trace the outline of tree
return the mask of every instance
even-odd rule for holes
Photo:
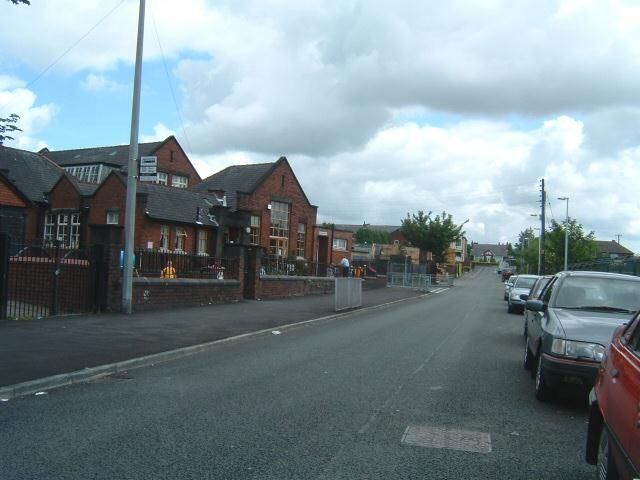
[[[570,219],[568,231],[568,264],[582,262],[592,260],[597,257],[597,245],[595,242],[595,234],[592,230],[589,234],[585,235],[583,226],[574,219]],[[551,230],[546,232],[545,241],[545,272],[550,273],[561,271],[564,267],[565,226],[553,220]]]
[[[519,273],[536,273],[538,269],[538,246],[539,238],[535,237],[534,232],[532,228],[528,228],[522,231],[521,231],[518,237],[518,241],[515,245],[514,251],[514,255],[516,259]]]
[[[437,261],[445,261],[446,251],[452,242],[458,240],[464,235],[463,226],[468,220],[459,225],[455,224],[451,215],[443,211],[441,215],[437,215],[432,219],[432,211],[425,215],[423,211],[419,211],[417,215],[415,214],[411,215],[407,214],[407,218],[403,219],[401,230],[406,239],[411,245],[432,253]]]
[[[6,118],[0,118],[0,146],[4,144],[2,143],[7,140],[13,140],[14,138],[6,133],[10,132],[22,131],[16,124],[20,117],[16,114],[11,114]]]
[[[8,0],[10,1],[15,5],[17,5],[21,3],[23,4],[30,5],[30,1],[28,0]]]
[[[377,244],[387,244],[391,241],[389,233],[384,231],[376,230],[366,227],[361,227],[355,234],[355,238],[356,242],[361,244],[365,243],[370,244],[376,243]]]

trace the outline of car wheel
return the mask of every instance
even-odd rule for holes
[[[608,433],[607,429],[604,425],[600,434],[599,444],[598,447],[597,464],[598,480],[616,480],[619,478],[611,457],[608,439]]]
[[[525,338],[524,347],[524,355],[523,366],[525,370],[531,370],[533,367],[533,358],[529,347],[529,343],[528,338]]]
[[[545,379],[542,367],[542,352],[538,351],[537,360],[535,374],[535,393],[536,399],[541,401],[545,401],[549,399],[551,392],[550,388]]]

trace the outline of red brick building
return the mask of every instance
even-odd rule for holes
[[[312,261],[315,247],[313,232],[316,223],[317,207],[310,203],[288,161],[284,156],[272,163],[231,166],[205,179],[191,190],[212,194],[223,198],[230,211],[239,213],[238,220],[235,224],[227,221],[228,228],[225,232],[226,242],[262,247],[268,254],[285,257],[297,257]]]

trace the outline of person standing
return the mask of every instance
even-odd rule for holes
[[[348,277],[349,275],[349,269],[350,265],[349,260],[345,257],[344,256],[340,263],[341,266],[343,271],[343,277]]]
[[[169,278],[173,279],[176,278],[176,271],[174,267],[172,266],[172,262],[169,260],[167,263],[166,268],[162,269],[160,277],[163,278]]]

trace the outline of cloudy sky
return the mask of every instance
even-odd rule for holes
[[[635,193],[640,183],[640,3],[633,0],[388,0],[181,0],[147,0],[140,138],[146,142],[175,134],[203,177],[232,164],[270,162],[286,154],[311,201],[318,206],[320,222],[398,224],[409,212],[446,210],[458,222],[466,221],[467,238],[480,242],[516,242],[519,231],[537,225],[539,180],[545,178],[549,200],[547,216],[562,221],[566,205],[556,197],[570,196],[569,214],[604,241],[621,237],[621,244],[640,253],[640,206]],[[63,149],[128,143],[138,6],[137,0],[31,0],[31,6],[19,6],[0,0],[0,117],[18,112],[23,132],[6,145],[28,149]]]

